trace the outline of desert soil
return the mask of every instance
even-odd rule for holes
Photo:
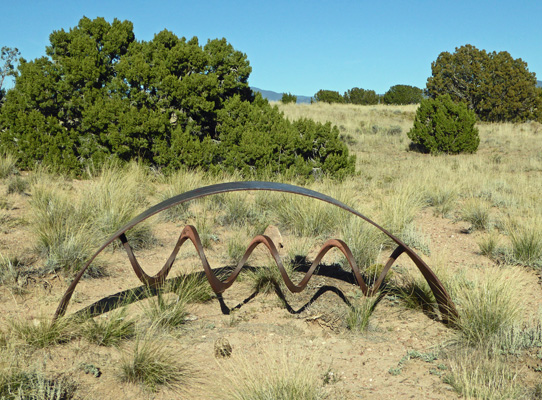
[[[249,282],[240,278],[223,296],[228,307],[243,304],[231,315],[224,315],[217,299],[190,307],[190,321],[164,340],[170,350],[185,360],[195,369],[185,392],[178,394],[167,389],[152,393],[134,384],[119,382],[118,365],[126,345],[120,348],[100,347],[78,338],[66,344],[30,351],[31,356],[23,361],[30,367],[45,369],[50,376],[68,376],[77,382],[77,397],[86,399],[181,398],[198,399],[223,398],[228,388],[246,372],[286,358],[293,368],[312,368],[326,382],[325,389],[332,399],[452,399],[460,397],[441,378],[446,372],[446,361],[441,359],[430,362],[414,359],[398,364],[409,351],[433,352],[453,337],[454,331],[437,319],[417,310],[408,309],[390,297],[385,297],[376,308],[367,333],[359,334],[347,331],[344,321],[347,305],[331,290],[322,295],[301,313],[289,313],[275,294],[258,295],[246,303],[242,304],[252,293]],[[0,287],[0,325],[5,332],[10,319],[21,318],[37,322],[42,317],[51,318],[69,282],[63,275],[32,276],[22,283],[25,294],[17,294],[5,287]],[[430,238],[432,252],[445,257],[449,269],[490,265],[491,261],[479,254],[475,234],[465,234],[466,223],[437,217],[428,209],[418,216],[417,223]],[[68,315],[111,294],[141,285],[121,250],[103,253],[109,276],[98,279],[85,279],[79,285],[68,309]],[[0,253],[17,254],[38,269],[43,262],[33,251],[34,235],[29,220],[28,195],[11,195],[12,209],[7,212],[16,224],[0,234]],[[166,260],[183,225],[171,223],[160,223],[154,228],[160,244],[150,249],[136,253],[140,261],[149,274],[158,271]],[[319,288],[325,285],[333,286],[349,297],[360,290],[351,284],[323,276],[314,276],[306,290],[299,294],[286,293],[287,303],[296,311],[304,306]],[[191,244],[187,243],[180,253],[174,267],[174,274],[201,270]],[[542,304],[542,294],[536,273],[524,270],[525,292],[532,300],[533,312]],[[219,241],[207,252],[212,268],[227,265],[223,241]],[[226,337],[232,347],[232,357],[216,359],[214,349],[215,340]],[[101,369],[100,378],[86,373],[81,368],[82,363],[91,364]],[[129,316],[137,319],[142,313],[142,305],[136,303],[129,307]],[[518,366],[528,370],[523,376],[528,385],[537,375],[518,361]],[[409,264],[403,255],[396,264],[404,266]],[[288,246],[288,237],[283,231],[284,245]],[[299,280],[303,274],[296,273],[293,280]],[[6,188],[0,185],[0,193],[5,193]],[[259,259],[266,259],[263,249]],[[251,263],[258,264],[258,256]],[[395,374],[389,373],[395,369],[400,371]]]

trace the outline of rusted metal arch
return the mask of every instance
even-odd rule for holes
[[[194,244],[202,262],[205,273],[213,290],[217,293],[221,293],[231,286],[253,250],[262,242],[271,253],[289,290],[293,292],[298,292],[304,289],[322,258],[331,249],[337,247],[346,257],[349,262],[357,282],[364,294],[369,295],[376,293],[392,265],[402,253],[406,253],[418,268],[428,283],[434,295],[444,322],[457,317],[457,311],[451,298],[438,278],[425,262],[409,247],[401,240],[371,220],[347,205],[331,197],[309,189],[289,184],[282,183],[255,181],[233,182],[211,185],[186,192],[166,200],[148,209],[134,218],[111,236],[103,244],[81,269],[66,291],[53,317],[53,321],[64,315],[74,290],[88,267],[100,253],[117,238],[122,242],[134,271],[142,283],[153,286],[159,286],[164,282],[174,262],[179,249],[186,240],[190,240]],[[152,277],[146,274],[139,264],[127,240],[125,233],[139,223],[160,212],[188,201],[212,195],[223,193],[250,190],[277,191],[301,195],[317,199],[339,207],[361,218],[381,231],[398,245],[389,258],[382,272],[370,291],[364,282],[348,247],[343,241],[334,239],[328,240],[324,245],[303,279],[298,285],[294,284],[287,275],[274,244],[267,236],[259,235],[252,240],[241,261],[229,277],[224,281],[220,281],[213,273],[208,263],[198,234],[194,227],[186,226],[181,233],[172,253],[159,273]]]

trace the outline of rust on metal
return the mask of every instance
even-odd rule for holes
[[[136,275],[143,284],[153,287],[158,287],[164,283],[182,246],[188,239],[193,243],[201,261],[206,277],[215,293],[222,293],[232,285],[255,248],[261,244],[267,248],[273,258],[288,289],[292,292],[300,292],[305,288],[325,254],[333,248],[339,249],[345,256],[352,270],[355,279],[364,295],[374,295],[379,289],[391,267],[399,256],[405,252],[422,273],[434,295],[440,312],[444,321],[448,321],[457,317],[457,311],[451,298],[438,278],[425,262],[409,247],[401,240],[371,220],[342,202],[318,192],[294,185],[274,182],[248,181],[244,182],[233,182],[211,185],[186,192],[166,200],[150,208],[134,218],[111,236],[94,254],[81,269],[64,294],[54,315],[53,320],[64,315],[74,290],[88,267],[101,252],[115,240],[120,240]],[[310,197],[339,207],[359,217],[377,228],[397,244],[397,248],[393,251],[379,276],[372,287],[368,288],[347,244],[341,240],[331,239],[324,244],[303,278],[298,284],[293,283],[285,269],[275,245],[267,235],[257,235],[250,243],[242,258],[229,277],[222,281],[213,272],[205,255],[198,233],[194,227],[189,225],[184,227],[170,256],[160,271],[155,276],[149,276],[139,264],[126,237],[125,233],[136,225],[156,214],[177,205],[196,199],[221,193],[256,190],[284,192]]]

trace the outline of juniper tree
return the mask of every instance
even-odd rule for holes
[[[455,53],[442,52],[432,64],[432,76],[427,79],[427,94],[433,98],[443,94],[449,94],[454,101],[460,101],[466,103],[469,108],[474,111],[481,120],[493,122],[500,121],[521,121],[540,118],[542,105],[540,89],[536,87],[536,75],[528,70],[527,63],[520,59],[515,59],[506,51],[489,53],[468,44],[455,49]]]
[[[16,154],[21,168],[31,168],[37,160],[56,169],[77,174],[90,164],[99,165],[110,159],[125,161],[136,158],[168,171],[182,166],[216,170],[237,168],[248,174],[270,168],[274,171],[290,171],[295,166],[308,165],[312,168],[295,167],[297,173],[323,167],[331,175],[343,176],[346,171],[353,172],[353,161],[337,136],[331,135],[318,124],[311,127],[309,133],[317,143],[321,134],[331,141],[317,160],[305,158],[293,147],[297,134],[295,124],[290,123],[265,100],[255,98],[248,83],[251,68],[246,55],[236,50],[224,39],[209,40],[203,47],[196,37],[188,40],[164,29],[148,41],[136,41],[131,22],[127,21],[82,18],[75,28],[52,32],[45,56],[29,61],[21,60],[14,88],[8,92],[5,104],[0,111],[0,148]],[[271,152],[285,148],[278,159]]]

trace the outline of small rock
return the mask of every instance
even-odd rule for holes
[[[265,236],[267,236],[272,240],[280,254],[284,246],[282,235],[277,227],[273,225],[268,225],[263,234]]]

